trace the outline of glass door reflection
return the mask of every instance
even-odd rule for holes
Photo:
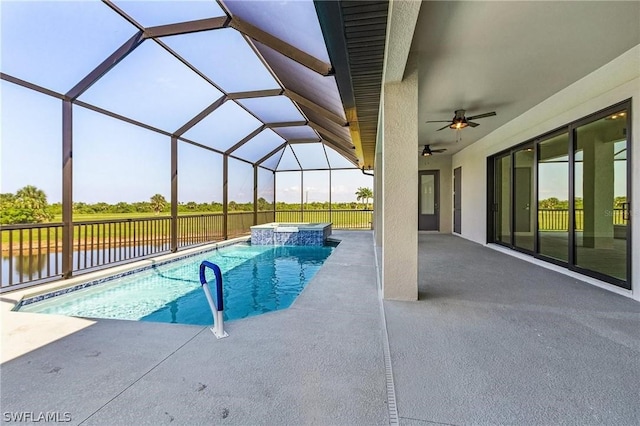
[[[535,210],[534,205],[533,178],[534,160],[533,143],[526,145],[514,152],[513,188],[514,188],[513,216],[514,224],[513,228],[514,238],[514,246],[530,251],[534,251],[534,228],[535,230],[534,215]]]
[[[493,210],[494,224],[494,241],[509,245],[511,245],[511,222],[510,218],[511,214],[511,157],[509,153],[505,155],[495,158],[494,171],[494,206]]]
[[[540,141],[538,145],[538,254],[568,263],[569,245],[569,160],[568,156],[569,150],[569,136],[567,131],[562,134]]]
[[[575,192],[574,206],[575,210],[575,265],[581,268],[610,276],[626,282],[628,269],[628,249],[627,242],[630,237],[628,230],[627,157],[627,110],[620,110],[605,117],[575,128],[574,172]]]

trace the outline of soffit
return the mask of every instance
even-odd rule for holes
[[[374,163],[383,68],[388,8],[388,1],[342,1],[341,4],[345,38],[352,83],[355,106],[353,112],[346,108],[349,121],[357,120],[357,129],[352,129],[352,134],[357,131],[362,153],[361,166],[367,168],[373,168]]]

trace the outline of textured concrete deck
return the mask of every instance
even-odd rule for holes
[[[381,321],[370,232],[335,233],[345,238],[290,309],[226,323],[230,338],[217,341],[206,327],[105,320],[88,321],[76,318],[78,332],[67,324],[63,337],[2,364],[2,413],[39,412],[71,413],[72,424],[100,425],[137,424],[291,424],[388,424]],[[3,329],[18,315],[29,315],[39,325],[46,318],[50,335],[57,320],[66,323],[73,319],[34,314],[4,313]],[[16,328],[12,331],[25,339],[36,339],[39,327]],[[10,293],[2,298],[10,301]]]
[[[371,232],[335,232],[343,241],[290,309],[228,323],[229,338],[217,341],[207,328],[179,325],[80,319],[3,311],[3,342],[29,341],[23,354],[1,364],[2,414],[22,412],[70,412],[72,424],[101,425],[138,424],[266,424],[371,425],[388,423],[382,334]],[[400,424],[597,424],[640,425],[640,304],[566,276],[450,235],[420,234],[420,302],[385,302]],[[5,308],[15,294],[2,295]]]
[[[527,262],[451,235],[426,234],[419,236],[420,270],[419,303],[384,301],[395,380],[398,409],[402,424],[507,424],[514,425],[584,424],[640,425],[640,304],[632,300]]]

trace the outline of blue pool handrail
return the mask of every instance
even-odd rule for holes
[[[218,265],[208,261],[203,261],[200,266],[200,282],[205,293],[208,302],[211,309],[214,321],[214,327],[210,329],[218,339],[223,338],[229,335],[224,331],[223,318],[224,303],[223,300],[223,283],[221,270]],[[216,290],[216,301],[213,300],[205,274],[207,267],[213,270],[215,276]]]

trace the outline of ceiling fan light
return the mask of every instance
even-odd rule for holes
[[[468,126],[468,124],[466,120],[456,120],[449,126],[451,129],[458,130],[462,129]]]
[[[427,157],[432,155],[432,153],[430,149],[426,146],[425,146],[422,152],[422,156]]]

